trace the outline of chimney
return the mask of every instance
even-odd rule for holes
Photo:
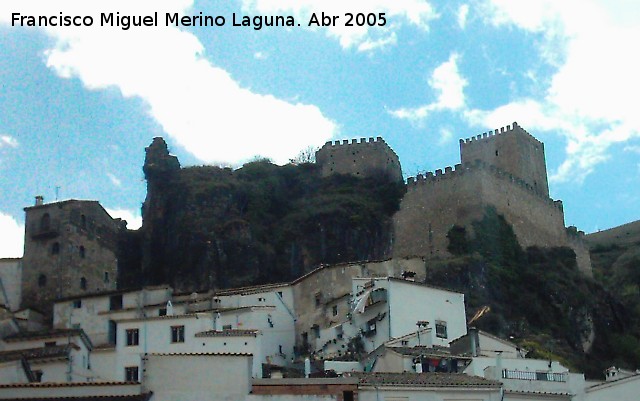
[[[471,353],[473,357],[478,357],[479,337],[478,329],[475,327],[471,327],[468,329],[468,333],[470,342]]]
[[[44,199],[42,195],[39,195],[35,196],[35,204],[36,206],[43,205],[44,203]]]

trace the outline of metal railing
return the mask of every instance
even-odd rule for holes
[[[567,373],[540,372],[532,371],[528,371],[510,370],[504,369],[502,372],[502,378],[508,379],[529,380],[545,381],[556,382],[567,382]]]

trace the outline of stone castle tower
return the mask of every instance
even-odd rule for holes
[[[321,166],[321,171],[323,176],[334,174],[348,174],[360,177],[375,176],[386,176],[390,181],[399,182],[403,180],[401,166],[397,155],[380,136],[376,138],[361,138],[359,142],[355,139],[342,141],[328,142],[316,152],[316,163]]]
[[[534,191],[544,196],[549,196],[544,148],[544,144],[536,139],[514,122],[512,126],[503,127],[465,140],[460,139],[460,152],[462,164],[472,163],[478,160],[507,172],[519,178],[532,187]]]
[[[36,197],[36,205],[25,208],[25,227],[22,290],[22,307],[35,308],[46,314],[50,313],[49,309],[54,300],[66,297],[107,290],[115,290],[117,286],[117,234],[127,225],[119,219],[113,219],[97,201],[69,200],[45,204],[42,197]]]

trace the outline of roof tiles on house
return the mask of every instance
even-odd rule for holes
[[[361,385],[387,386],[422,387],[470,387],[497,388],[501,387],[501,383],[493,380],[489,380],[481,377],[468,375],[460,373],[366,373],[352,372],[349,376],[358,378]]]
[[[19,360],[25,358],[30,361],[57,358],[68,358],[70,350],[79,348],[74,344],[66,344],[64,345],[53,346],[16,350],[4,351],[0,352],[0,362],[3,362]]]
[[[256,337],[259,332],[258,330],[240,329],[229,329],[227,330],[211,330],[200,332],[195,334],[195,337],[242,337],[247,336]]]

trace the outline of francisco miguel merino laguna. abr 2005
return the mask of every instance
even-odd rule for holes
[[[72,26],[83,27],[93,26],[96,20],[90,15],[66,15],[61,12],[56,15],[43,15],[37,16],[12,13],[11,26],[50,27],[68,27]],[[122,15],[118,12],[113,13],[100,13],[99,26],[119,27],[123,30],[128,30],[133,27],[157,27],[159,20],[158,11],[148,15]],[[164,13],[164,26],[174,26],[220,27],[225,26],[227,19],[221,15],[205,15],[201,11],[196,15],[181,15],[177,13]],[[259,16],[238,15],[233,12],[231,18],[232,26],[243,27],[251,27],[255,30],[259,30],[265,27],[273,27],[282,26],[291,27],[297,25],[293,16]]]

